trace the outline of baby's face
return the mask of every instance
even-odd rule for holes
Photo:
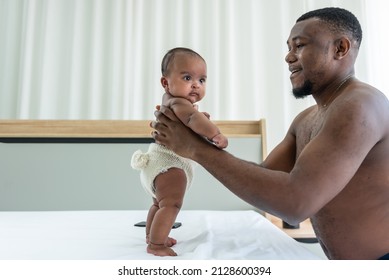
[[[202,59],[198,57],[193,55],[183,54],[177,54],[170,68],[169,74],[166,78],[166,83],[165,90],[175,97],[181,97],[185,98],[191,102],[191,103],[195,103],[201,100],[205,96],[206,86],[207,72],[206,63]]]

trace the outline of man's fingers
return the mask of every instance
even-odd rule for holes
[[[180,120],[175,116],[174,112],[167,107],[165,106],[160,106],[159,110],[155,111],[154,114],[156,118],[156,120],[151,122],[150,125],[154,130],[151,134],[156,143],[164,145],[167,141],[166,136],[170,133],[169,131],[171,126],[175,126],[173,122],[176,122]]]
[[[179,120],[172,110],[167,107],[162,105],[160,108],[159,112],[160,112],[164,115],[169,119],[173,121],[177,121]]]
[[[155,111],[154,113],[156,120],[155,122],[165,123],[169,123],[167,122],[171,120],[159,110],[160,111]]]
[[[157,119],[157,120],[151,122],[150,125],[154,130],[151,133],[152,138],[156,141],[155,142],[159,144],[163,144],[162,142],[165,136],[165,132],[167,128],[168,127],[164,124],[170,121],[167,117],[160,112],[156,110],[155,115]]]
[[[161,122],[157,121],[153,121],[150,123],[150,127],[151,127],[157,131],[153,131],[152,134],[154,133],[159,134],[161,134],[163,130],[166,126]]]
[[[151,128],[152,126],[155,130],[151,132],[151,135],[153,139],[154,139],[157,144],[163,144],[164,139],[165,135],[161,130],[165,129],[164,128],[162,124],[158,122],[154,121],[151,124]]]
[[[152,131],[151,134],[152,137],[155,141],[156,142],[154,143],[161,144],[159,140],[160,135],[159,134],[157,131]]]

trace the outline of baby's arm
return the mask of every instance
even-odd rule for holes
[[[222,134],[218,128],[214,123],[210,121],[206,114],[200,112],[187,100],[183,98],[172,98],[169,103],[170,107],[178,118],[187,126],[192,129],[196,133],[205,137],[214,143],[218,147],[222,149],[227,147],[228,143],[228,139]]]
[[[227,147],[228,143],[228,141],[227,137],[220,133],[219,134],[215,136],[212,140],[212,141],[217,147],[222,149]]]

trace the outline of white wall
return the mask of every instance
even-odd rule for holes
[[[10,144],[0,143],[0,211],[69,210],[147,210],[151,205],[151,198],[143,189],[140,184],[139,173],[130,167],[131,154],[137,149],[147,150],[148,144]],[[242,210],[253,209],[253,207],[242,201],[230,192],[200,166],[195,169],[195,175],[192,187],[188,191],[185,198],[183,209],[212,210]],[[260,138],[230,138],[229,151],[245,159],[258,163],[262,157],[260,146],[261,142]]]

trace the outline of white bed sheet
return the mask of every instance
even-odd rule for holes
[[[146,253],[145,234],[145,228],[134,227],[135,223],[145,220],[148,211],[46,211],[42,212],[0,212],[0,260],[124,260],[128,259],[147,260],[162,259]],[[179,243],[174,246],[174,250],[178,253],[178,257],[165,257],[165,259],[261,259],[273,260],[278,259],[294,259],[303,260],[320,258],[281,231],[261,215],[253,211],[188,211],[180,211],[177,221],[183,224],[180,228],[172,230],[170,236],[177,239]]]

